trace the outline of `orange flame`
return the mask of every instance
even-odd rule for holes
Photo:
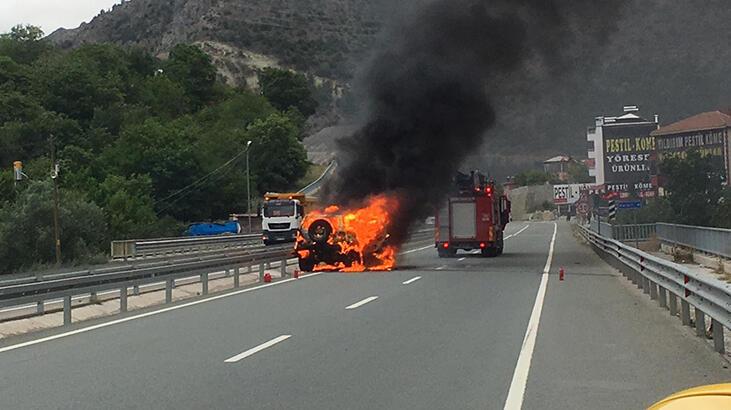
[[[302,230],[307,231],[312,223],[317,220],[326,220],[333,228],[333,233],[327,242],[332,245],[338,245],[343,256],[355,252],[358,256],[357,261],[348,267],[340,262],[334,265],[323,263],[316,265],[314,271],[333,271],[354,272],[391,270],[395,265],[397,247],[388,243],[389,236],[387,230],[391,222],[392,216],[398,207],[398,201],[392,196],[382,194],[368,198],[362,207],[350,208],[345,208],[335,205],[329,206],[323,210],[310,211],[306,216],[302,225]],[[310,250],[299,248],[305,240],[300,234],[295,248],[301,259],[310,256]]]

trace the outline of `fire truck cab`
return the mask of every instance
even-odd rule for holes
[[[496,192],[494,181],[488,181],[486,177],[477,171],[473,171],[470,175],[458,173],[455,179],[455,188],[444,205],[437,214],[435,222],[435,244],[439,257],[452,257],[456,255],[458,250],[480,250],[483,256],[492,257],[501,255],[504,249],[503,232],[510,219],[510,211],[511,205],[507,197]]]

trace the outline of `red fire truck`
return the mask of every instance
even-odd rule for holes
[[[455,189],[449,197],[444,207],[438,212],[435,222],[435,241],[439,257],[454,257],[458,250],[480,250],[483,256],[494,257],[503,254],[503,232],[510,219],[510,202],[507,197],[496,192],[494,181],[488,181],[486,177],[477,171],[473,171],[470,175],[459,173],[455,179]]]

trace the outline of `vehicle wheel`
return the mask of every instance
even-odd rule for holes
[[[311,272],[313,271],[315,266],[315,262],[313,258],[311,257],[307,257],[309,258],[303,258],[299,259],[299,269],[302,271],[307,272]]]
[[[498,249],[496,248],[484,248],[486,249],[482,249],[481,252],[482,256],[487,257],[496,257],[498,254]]]
[[[313,242],[320,243],[326,243],[330,236],[333,232],[333,228],[328,221],[321,219],[313,222],[310,226],[308,230],[308,234],[310,238]]]
[[[503,249],[504,249],[503,247],[499,247],[497,253],[498,257],[499,256],[503,254]]]
[[[442,248],[438,248],[438,257],[441,258],[449,257],[448,251],[447,251]]]

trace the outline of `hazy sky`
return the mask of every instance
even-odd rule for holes
[[[0,33],[8,32],[10,28],[18,24],[29,24],[40,26],[47,35],[60,27],[69,28],[75,28],[83,22],[88,22],[103,9],[109,9],[115,4],[120,3],[120,0],[0,0]]]

